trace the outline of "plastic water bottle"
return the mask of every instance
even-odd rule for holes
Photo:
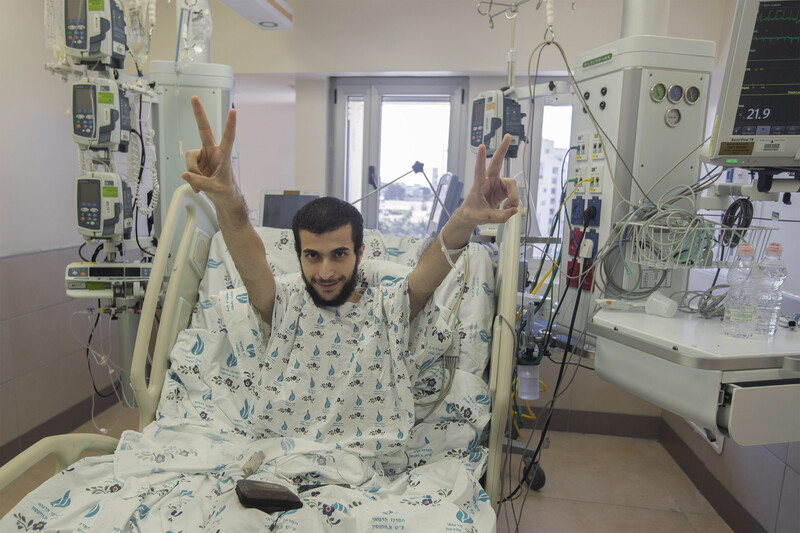
[[[729,287],[724,303],[725,310],[723,322],[726,335],[741,338],[748,338],[752,336],[755,330],[754,319],[755,274],[754,263],[754,250],[751,243],[741,243],[738,248],[735,260],[728,270],[727,279]]]
[[[774,335],[777,328],[778,315],[780,310],[782,295],[780,287],[787,276],[787,267],[781,259],[782,245],[778,243],[772,243],[767,247],[765,256],[758,264],[759,278],[755,326],[756,334]]]

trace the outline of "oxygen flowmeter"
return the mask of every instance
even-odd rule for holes
[[[106,149],[127,152],[130,139],[130,103],[115,81],[107,78],[85,78],[72,83],[72,114],[73,140],[84,149]]]
[[[513,98],[506,95],[500,90],[491,90],[480,93],[473,102],[470,137],[470,146],[473,152],[477,152],[478,147],[483,143],[486,147],[486,156],[489,157],[493,155],[505,134],[509,134],[513,137],[505,157],[516,158],[519,144],[525,140],[522,119],[525,115],[521,111],[521,105]]]
[[[129,187],[123,182],[118,174],[103,172],[91,172],[78,176],[76,182],[76,204],[77,226],[78,232],[88,240],[105,239],[115,241],[119,241],[130,237],[132,225],[132,196]]]
[[[116,0],[64,0],[64,33],[66,53],[83,64],[102,64],[118,69],[123,69],[127,42],[125,31],[124,14]]]

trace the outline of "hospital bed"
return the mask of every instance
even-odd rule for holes
[[[224,250],[217,223],[213,209],[203,196],[194,194],[188,186],[183,186],[173,195],[143,305],[131,371],[131,381],[139,413],[139,430],[143,429],[156,419],[166,383],[170,380],[170,354],[181,332],[205,305],[199,299],[199,288],[210,279],[208,265],[218,263],[208,256]],[[489,331],[461,331],[461,337],[481,336],[487,344],[488,364],[474,363],[468,373],[488,378],[487,390],[490,409],[487,441],[485,431],[482,439],[487,450],[483,483],[489,501],[496,510],[500,497],[500,476],[514,362],[515,338],[513,319],[516,313],[520,235],[520,216],[516,215],[498,229],[497,243],[499,247],[496,264],[490,264],[489,275],[494,277],[480,287],[470,287],[471,291],[490,297],[490,305],[465,305],[472,314],[478,309],[485,314]],[[57,472],[76,460],[88,449],[112,454],[119,444],[117,439],[100,435],[69,434],[45,438],[0,468],[0,490],[44,457],[52,453],[57,454]],[[364,252],[389,258],[402,255],[395,247],[380,244],[381,235],[367,231],[364,240],[374,244]],[[451,285],[440,287],[444,299],[451,298],[466,273],[455,270],[449,278]],[[470,247],[470,266],[474,256],[489,255],[484,246],[472,243]],[[463,270],[467,254],[463,254],[457,265]],[[423,243],[411,243],[418,254]],[[284,231],[282,239],[291,238],[291,232]],[[264,231],[278,231],[258,228],[266,241]],[[272,265],[281,260],[269,258]],[[229,287],[236,282],[226,279]],[[463,356],[458,371],[465,363]]]

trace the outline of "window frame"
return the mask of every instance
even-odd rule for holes
[[[346,198],[347,101],[352,97],[364,97],[364,120],[362,165],[359,198],[375,189],[368,182],[370,165],[379,168],[381,122],[380,121],[381,105],[384,98],[407,96],[413,98],[428,95],[449,95],[451,104],[449,144],[446,172],[450,172],[464,179],[464,175],[468,146],[469,78],[460,77],[332,77],[330,81],[330,93],[332,114],[330,130],[332,142],[332,151],[326,186],[327,194],[340,198]],[[361,208],[366,228],[377,228],[378,194],[363,199]],[[386,183],[397,176],[386,176],[381,182]]]

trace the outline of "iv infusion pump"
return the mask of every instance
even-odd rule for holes
[[[486,156],[489,157],[493,155],[505,134],[510,134],[512,138],[506,157],[516,158],[519,144],[525,140],[522,119],[525,115],[521,111],[521,106],[515,99],[505,95],[502,90],[491,90],[480,93],[477,98],[473,101],[470,136],[470,147],[473,152],[477,152],[478,147],[483,143],[486,147]]]
[[[64,0],[64,35],[67,54],[77,59],[80,63],[87,64],[97,63],[119,69],[124,68],[124,64],[127,42],[123,12],[116,0]]]
[[[130,104],[128,99],[122,92],[115,81],[107,78],[85,78],[72,83],[72,114],[73,140],[83,149],[106,149],[127,152],[130,139]]]
[[[91,172],[78,176],[76,183],[76,204],[77,226],[78,231],[87,240],[105,239],[118,240],[126,239],[130,237],[132,226],[132,196],[129,187],[123,182],[118,174],[103,172]]]

